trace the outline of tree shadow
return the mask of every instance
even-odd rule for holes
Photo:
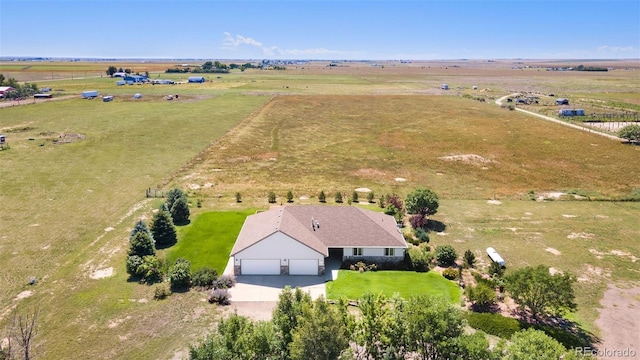
[[[491,303],[489,304],[483,304],[485,305],[477,304],[472,304],[470,308],[473,312],[482,313],[491,313],[493,314],[500,313],[501,309],[497,303]]]
[[[426,225],[427,230],[437,232],[444,232],[446,229],[446,224],[437,220],[429,219],[427,222],[427,227]]]
[[[177,244],[177,238],[176,240],[170,243],[159,243],[161,244],[156,243],[156,249],[159,250],[166,249],[171,247]]]
[[[591,332],[583,328],[577,323],[559,316],[539,317],[533,317],[529,312],[519,312],[521,323],[521,328],[526,329],[531,328],[542,331],[549,336],[553,338],[568,349],[580,347],[594,347],[595,344],[599,343],[601,339]]]

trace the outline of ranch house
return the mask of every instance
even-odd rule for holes
[[[340,260],[366,260],[380,263],[387,262],[397,263],[403,261],[407,244],[393,217],[385,214],[351,206],[298,205],[275,208],[248,216],[238,236],[231,253],[235,275],[323,275],[325,271],[325,260],[329,257]]]

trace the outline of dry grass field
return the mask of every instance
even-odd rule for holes
[[[202,163],[185,181],[185,188],[201,188],[198,193],[211,198],[219,194],[230,198],[238,191],[250,197],[264,197],[270,190],[282,197],[290,190],[295,194],[313,197],[322,190],[332,195],[338,190],[348,195],[357,187],[368,187],[382,193],[394,192],[405,193],[418,186],[429,186],[446,199],[525,198],[530,190],[536,193],[578,191],[596,198],[607,198],[627,195],[640,186],[640,162],[628,162],[640,155],[639,147],[621,145],[614,141],[542,121],[486,103],[446,96],[284,96],[274,98],[254,117],[245,121],[203,154]]]
[[[480,259],[488,244],[500,249],[511,268],[544,263],[559,271],[572,271],[581,278],[577,290],[579,310],[571,318],[597,336],[607,336],[616,323],[598,318],[608,284],[632,290],[640,286],[637,269],[640,208],[637,202],[593,201],[622,198],[639,189],[640,147],[631,146],[498,107],[491,100],[515,92],[538,92],[628,108],[638,105],[639,72],[638,61],[605,63],[617,70],[601,73],[544,71],[543,67],[559,63],[502,61],[396,62],[349,62],[330,67],[326,61],[288,66],[286,71],[250,70],[211,78],[206,84],[115,87],[115,80],[102,75],[110,63],[1,63],[0,74],[58,89],[53,95],[70,99],[0,109],[0,133],[7,135],[12,149],[0,151],[2,174],[0,185],[0,330],[7,324],[13,310],[24,311],[39,306],[41,326],[34,345],[34,354],[41,359],[86,358],[121,359],[186,358],[188,345],[207,333],[221,312],[205,301],[206,293],[195,291],[175,294],[162,302],[153,300],[154,287],[127,281],[124,263],[129,232],[136,219],[149,219],[160,200],[143,198],[148,187],[182,187],[204,204],[192,212],[267,207],[267,192],[276,191],[280,202],[290,189],[297,203],[317,203],[317,192],[350,194],[355,188],[368,187],[378,195],[394,192],[403,195],[416,187],[429,187],[441,196],[441,206],[436,218],[447,226],[443,232],[431,235],[432,245],[451,244],[461,251],[472,249]],[[115,64],[151,74],[152,78],[185,79],[161,72],[174,63]],[[78,99],[80,92],[91,88],[117,96],[111,103]],[[603,302],[607,311],[620,314],[621,295]],[[164,101],[166,94],[181,94],[181,101]],[[462,97],[466,94],[485,97],[485,103]],[[235,203],[234,192],[242,192],[243,203]],[[131,100],[136,91],[144,95],[140,102]],[[440,83],[448,83],[452,90],[440,90]],[[29,277],[36,276],[37,284],[28,285]],[[546,201],[530,201],[532,195]]]

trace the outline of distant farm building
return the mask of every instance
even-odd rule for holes
[[[52,98],[52,94],[48,93],[38,93],[33,95],[34,99],[45,99]]]
[[[557,98],[555,102],[556,105],[569,105],[569,100],[565,98]]]
[[[585,116],[585,110],[581,109],[560,109],[558,115],[561,116]]]
[[[191,76],[193,77],[189,77],[188,80],[189,83],[203,83],[205,82],[205,78],[201,76]]]
[[[442,90],[448,90],[449,88],[448,84],[442,84],[441,87]]]
[[[8,93],[15,90],[13,87],[3,86],[1,87],[0,88],[0,97],[5,97],[7,93]]]
[[[98,91],[92,90],[88,91],[83,91],[82,94],[82,98],[85,99],[92,99],[98,97]]]
[[[154,79],[152,82],[152,84],[174,84],[176,83],[172,80],[168,79]]]
[[[141,75],[128,75],[128,74],[122,78],[129,84],[130,82],[137,83],[147,82],[148,80],[149,79],[145,76]]]

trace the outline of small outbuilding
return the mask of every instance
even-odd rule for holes
[[[188,82],[191,83],[203,83],[205,82],[205,78],[202,76],[192,76],[188,78]]]
[[[85,99],[92,99],[98,97],[99,94],[98,91],[92,90],[88,91],[83,91],[82,94],[82,98]]]
[[[448,84],[442,84],[441,87],[442,90],[448,90],[449,88]]]
[[[569,100],[565,98],[557,98],[555,102],[556,105],[569,105]]]
[[[501,266],[503,266],[505,265],[505,261],[504,260],[497,252],[494,248],[490,247],[489,246],[486,250],[487,253],[493,262],[497,263]]]

